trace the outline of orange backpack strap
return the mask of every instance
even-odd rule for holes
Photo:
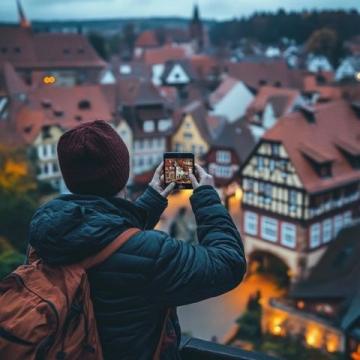
[[[162,329],[161,331],[159,340],[152,360],[160,360],[161,352],[163,343],[166,333],[166,328],[168,320],[170,316],[171,308],[167,308],[165,313],[165,317],[164,317]]]
[[[120,248],[124,243],[137,233],[141,231],[140,229],[136,228],[129,228],[122,233],[113,241],[94,256],[86,259],[79,264],[85,269],[89,269],[96,266],[104,261]]]

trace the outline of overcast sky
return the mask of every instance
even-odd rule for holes
[[[360,12],[360,0],[270,0],[167,0],[22,0],[23,6],[27,15],[31,19],[84,19],[124,17],[174,16],[190,17],[194,3],[198,3],[200,7],[201,16],[205,18],[214,19],[226,19],[250,14],[257,10],[276,10],[281,7],[287,10],[302,10],[305,6],[308,10],[313,8],[322,9],[326,8],[337,9],[356,9]],[[0,0],[0,21],[17,21],[16,0]]]

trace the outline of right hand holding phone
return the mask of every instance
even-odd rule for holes
[[[213,176],[207,173],[202,167],[197,164],[195,164],[195,173],[197,176],[196,178],[194,174],[190,174],[190,177],[192,184],[194,190],[200,186],[206,185],[215,186]]]

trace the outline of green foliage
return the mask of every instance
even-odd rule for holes
[[[30,220],[36,209],[37,203],[31,196],[24,194],[16,194],[5,192],[0,190],[0,236],[7,238],[14,247],[19,251],[24,252],[26,248],[26,242]]]
[[[25,256],[17,252],[12,250],[9,250],[2,253],[0,253],[0,279],[4,278],[7,275],[14,270],[20,265],[24,263],[25,257]]]
[[[335,62],[337,58],[339,58],[341,54],[341,49],[337,33],[332,29],[324,28],[314,32],[310,37],[307,42],[306,47],[307,52],[325,56],[333,62]]]
[[[262,309],[260,303],[260,293],[256,293],[254,296],[250,297],[247,305],[247,309],[241,317],[236,321],[239,326],[239,329],[236,337],[237,337],[243,340],[249,340],[255,343],[261,340],[262,334],[261,325]]]
[[[317,12],[287,12],[280,10],[276,13],[256,13],[250,17],[221,22],[216,23],[212,28],[210,34],[212,42],[216,45],[225,45],[238,44],[240,40],[247,39],[254,39],[266,44],[276,43],[284,38],[292,39],[301,44],[305,43],[314,31],[324,28],[328,28],[333,30],[337,33],[340,44],[341,43],[360,33],[360,14],[356,11],[340,11],[332,10]]]
[[[9,149],[4,147],[0,147],[0,237],[6,238],[18,251],[23,252],[25,251],[29,223],[32,216],[36,209],[38,202],[38,197],[37,186],[31,166],[28,162],[26,152],[21,149]]]

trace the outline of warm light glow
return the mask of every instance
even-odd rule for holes
[[[44,76],[43,79],[43,83],[47,85],[51,85],[55,83],[56,81],[56,77],[54,76]]]
[[[297,302],[297,306],[299,309],[303,309],[305,306],[305,305],[304,301],[299,301]]]
[[[312,326],[310,326],[307,331],[306,336],[306,342],[309,346],[319,348],[321,345],[321,340],[322,336],[321,331],[318,327]]]
[[[235,197],[237,201],[240,201],[242,199],[243,193],[241,189],[242,188],[237,188],[235,192]]]
[[[269,329],[271,334],[278,336],[282,336],[285,335],[285,329],[283,325],[285,320],[284,317],[276,316],[271,320],[270,328]]]
[[[355,75],[356,80],[359,81],[360,81],[360,72],[357,72]]]
[[[354,360],[360,360],[360,345],[358,345],[357,348],[356,352],[353,352],[351,355],[351,359]]]
[[[329,334],[327,337],[326,346],[327,351],[331,353],[337,351],[339,347],[339,340],[337,336],[333,334]]]

